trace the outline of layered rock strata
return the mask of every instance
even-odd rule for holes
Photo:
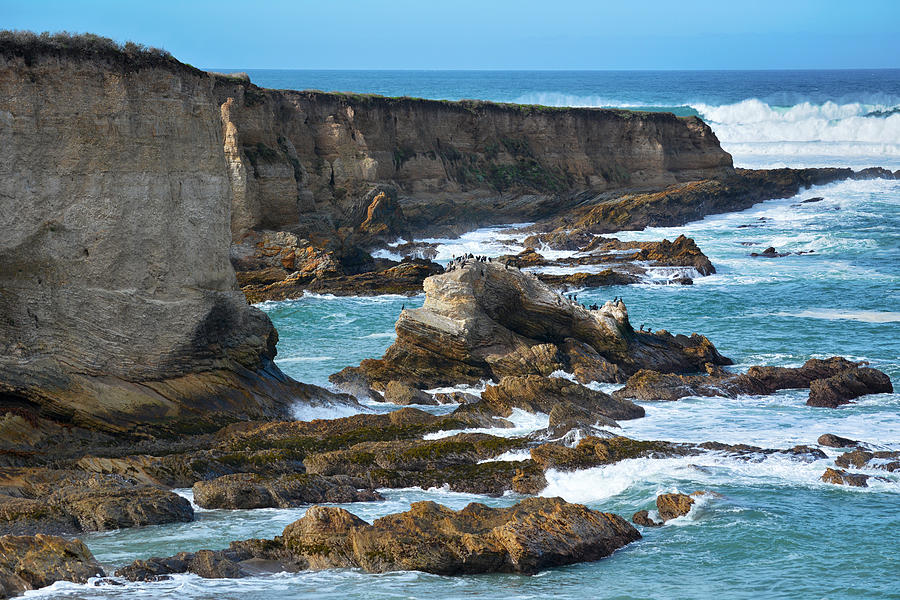
[[[423,308],[403,310],[396,324],[397,339],[380,360],[364,360],[358,368],[348,368],[330,378],[338,385],[363,377],[377,389],[383,389],[391,379],[402,381],[424,388],[502,378],[506,375],[548,375],[560,369],[575,373],[586,381],[622,381],[642,367],[667,372],[688,372],[700,370],[706,363],[730,364],[703,335],[674,336],[664,331],[652,333],[634,330],[628,320],[627,310],[623,302],[609,302],[597,310],[588,310],[558,294],[531,275],[499,263],[471,261],[448,273],[428,278],[425,282],[426,299]]]
[[[12,408],[30,417],[114,432],[132,432],[141,427],[179,431],[215,428],[235,419],[287,416],[292,402],[334,399],[328,392],[291,381],[273,364],[277,335],[265,314],[248,306],[236,283],[230,261],[232,184],[226,159],[215,77],[166,57],[34,40],[20,43],[4,38],[0,47],[0,410]]]

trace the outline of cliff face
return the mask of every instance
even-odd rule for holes
[[[229,261],[231,184],[223,151],[224,140],[212,76],[172,61],[139,65],[124,56],[95,56],[89,59],[56,51],[21,52],[5,47],[0,54],[0,408],[11,407],[35,416],[115,430],[131,429],[138,424],[203,423],[238,417],[260,417],[286,414],[289,403],[312,392],[284,377],[272,363],[277,336],[267,316],[246,304]]]
[[[697,118],[679,118],[669,114],[596,109],[559,109],[468,101],[456,102],[327,93],[263,90],[242,81],[219,78],[214,92],[220,102],[234,197],[232,231],[236,242],[250,229],[290,229],[311,237],[333,228],[357,228],[367,217],[366,195],[379,184],[395,187],[406,225],[414,235],[448,229],[459,231],[488,223],[544,217],[598,195],[623,189],[658,189],[672,183],[730,175],[733,165],[708,126]]]
[[[8,36],[0,38],[0,407],[21,415],[117,431],[139,427],[206,428],[226,420],[284,415],[293,400],[335,399],[328,392],[287,379],[274,364],[276,334],[266,315],[246,305],[229,260],[258,252],[260,230],[289,230],[297,248],[279,256],[283,269],[296,268],[297,253],[321,254],[323,266],[336,259],[344,276],[372,270],[372,258],[358,248],[386,239],[450,228],[458,231],[492,222],[538,218],[615,190],[654,188],[677,182],[732,173],[731,160],[702,121],[666,115],[590,109],[551,109],[473,102],[456,103],[334,94],[262,90],[243,80],[204,73],[164,55],[93,45],[92,39],[20,42]],[[251,247],[228,252],[233,240]]]

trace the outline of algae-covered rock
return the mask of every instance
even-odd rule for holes
[[[80,540],[68,540],[56,536],[39,534],[26,536],[5,535],[0,537],[0,598],[16,595],[22,592],[48,586],[57,581],[62,580],[85,584],[89,578],[104,575],[103,570],[86,546]]]

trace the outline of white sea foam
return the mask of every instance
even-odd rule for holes
[[[739,486],[777,485],[822,488],[834,485],[820,481],[826,467],[833,467],[833,458],[805,462],[784,454],[776,454],[749,460],[710,452],[697,456],[660,459],[644,458],[623,460],[614,464],[577,471],[559,471],[552,469],[545,474],[548,486],[541,492],[541,496],[552,497],[559,496],[570,502],[587,503],[602,501],[619,495],[636,486],[657,486],[657,494],[683,487],[716,486],[720,485]],[[900,476],[873,469],[866,472],[884,477],[887,481],[871,479],[869,490],[900,492]]]
[[[785,316],[803,318],[812,318],[830,320],[850,320],[869,323],[883,323],[900,322],[900,312],[880,311],[850,310],[828,309],[809,309],[792,313],[790,312],[783,312],[773,313],[777,316]]]
[[[444,438],[461,433],[485,433],[501,437],[519,437],[549,426],[549,415],[542,413],[530,413],[518,408],[513,408],[510,416],[504,418],[513,424],[513,428],[474,428],[462,430],[444,430],[427,434],[423,438],[429,440]]]

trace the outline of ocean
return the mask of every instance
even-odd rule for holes
[[[445,577],[407,571],[375,575],[354,571],[322,571],[234,580],[205,580],[189,574],[165,582],[93,587],[61,582],[27,596],[63,598],[279,599],[296,598],[716,598],[900,598],[900,475],[873,470],[869,488],[838,487],[818,480],[839,452],[825,447],[828,459],[805,461],[783,457],[745,460],[713,453],[698,457],[628,460],[609,466],[568,473],[550,471],[544,493],[629,517],[663,492],[709,490],[721,493],[663,528],[645,530],[643,539],[598,562],[547,570],[535,576],[501,575]],[[580,291],[579,300],[589,304],[623,296],[633,323],[680,333],[702,332],[741,369],[757,363],[796,367],[809,358],[842,355],[885,371],[900,389],[900,180],[843,181],[802,191],[797,197],[764,202],[742,212],[711,216],[685,226],[616,234],[624,240],[673,239],[681,233],[694,238],[716,267],[716,275],[697,278],[692,286],[661,285],[651,276],[642,284]],[[342,91],[448,99],[468,98],[561,106],[611,106],[699,115],[707,121],[739,167],[866,166],[900,167],[900,71],[598,72],[250,71],[251,80],[264,87]],[[787,390],[768,396],[684,399],[674,403],[644,403],[647,417],[622,423],[625,436],[692,442],[711,440],[779,448],[816,443],[817,436],[828,432],[865,441],[874,448],[900,450],[900,393],[873,395],[840,409],[805,407],[806,393]],[[393,325],[402,306],[419,306],[424,297],[341,298],[312,294],[298,300],[262,304],[280,332],[278,364],[289,376],[326,386],[328,374],[366,358],[380,356],[393,340]],[[116,567],[135,559],[203,548],[223,548],[232,540],[276,535],[305,510],[262,509],[250,511],[198,510],[196,522],[90,534],[83,539],[101,562]],[[458,509],[472,501],[508,506],[520,497],[490,498],[438,489],[385,490],[383,502],[343,505],[366,520],[404,510],[415,500],[430,499]],[[467,251],[494,256],[523,249],[506,227],[493,227],[438,241],[439,261]],[[783,252],[815,251],[773,259],[750,257],[770,245]],[[545,425],[540,417],[519,415],[517,432]],[[342,416],[329,410],[298,410],[298,418]],[[821,202],[800,203],[817,195]]]

